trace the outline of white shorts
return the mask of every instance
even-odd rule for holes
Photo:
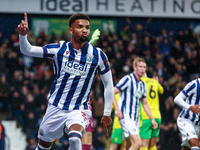
[[[89,124],[89,120],[91,116],[92,115],[91,110],[87,109],[88,110],[78,110],[68,111],[60,109],[50,104],[49,104],[47,108],[46,112],[40,125],[40,127],[38,133],[38,138],[42,140],[47,142],[51,142],[55,140],[57,138],[61,138],[59,137],[63,136],[63,130],[65,127],[65,132],[68,133],[68,131],[71,125],[74,124],[79,124],[85,129]]]
[[[123,119],[119,120],[121,127],[123,131],[123,138],[125,138],[129,137],[129,134],[134,135],[138,134],[139,136],[139,121],[135,121],[128,117],[124,117]]]
[[[178,117],[177,119],[177,123],[180,133],[181,131],[182,137],[182,146],[185,146],[190,148],[189,140],[193,138],[197,138],[198,140],[199,132],[199,127],[198,125],[194,125],[194,123],[187,119],[182,118]]]

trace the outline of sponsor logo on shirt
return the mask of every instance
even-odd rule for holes
[[[69,51],[66,51],[66,55],[69,55]]]
[[[65,64],[65,66],[63,70],[68,73],[70,74],[74,74],[75,75],[80,76],[84,75],[85,71],[86,73],[87,65],[84,65],[77,63],[76,62],[67,60]]]

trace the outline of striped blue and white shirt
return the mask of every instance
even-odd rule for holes
[[[195,104],[200,105],[200,78],[196,79],[190,82],[186,85],[182,91],[182,92],[186,97],[186,102],[192,106],[197,105]],[[188,109],[183,108],[179,115],[179,117],[191,120],[191,121],[195,123],[193,124],[200,125],[200,114],[197,114],[197,115],[190,110]]]
[[[55,80],[49,94],[47,99],[49,103],[61,109],[68,110],[85,109],[89,109],[89,96],[92,86],[94,80],[97,73],[103,74],[109,71],[110,67],[106,56],[101,49],[95,47],[91,45],[87,42],[85,46],[82,49],[78,50],[73,49],[71,41],[67,43],[62,41],[58,44],[50,44],[43,47],[43,51],[44,57],[52,58],[53,62],[53,67],[55,76]]]
[[[144,82],[140,80],[141,81],[138,81],[134,73],[132,73],[130,74],[125,76],[117,83],[116,88],[118,88],[120,91],[120,96],[118,102],[119,109],[121,110],[123,116],[128,116],[132,119],[136,121],[138,121],[139,117],[138,110],[139,112],[139,103],[140,99],[145,98],[146,98],[146,86]]]

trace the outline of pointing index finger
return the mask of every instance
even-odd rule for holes
[[[27,13],[24,13],[24,19],[25,23],[29,24],[28,23],[27,18]]]

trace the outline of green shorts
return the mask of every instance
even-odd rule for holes
[[[112,143],[119,144],[121,144],[123,140],[123,130],[120,128],[116,128],[118,129],[113,129],[112,132],[111,139]]]
[[[140,128],[140,137],[143,139],[151,139],[151,137],[156,137],[156,139],[159,135],[161,122],[161,119],[155,119],[156,123],[157,121],[158,127],[157,129],[153,129],[152,127],[152,123],[150,119],[144,119],[146,120],[142,120],[142,124]]]

